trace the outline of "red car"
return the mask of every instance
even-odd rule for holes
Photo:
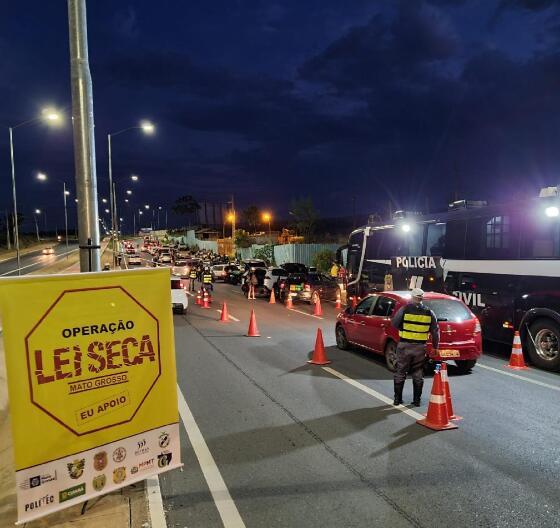
[[[410,301],[410,292],[402,291],[389,291],[370,295],[364,298],[354,310],[350,307],[338,315],[335,329],[337,346],[344,351],[354,344],[385,356],[387,367],[393,372],[396,367],[396,347],[399,340],[398,330],[391,325],[391,318],[401,307]],[[453,296],[438,293],[426,292],[424,296],[424,304],[433,311],[438,319],[440,334],[440,342],[437,354],[434,353],[431,343],[427,345],[428,355],[432,360],[453,359],[460,370],[466,372],[473,368],[482,352],[482,340],[480,322],[464,303]]]

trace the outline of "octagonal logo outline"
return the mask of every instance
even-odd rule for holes
[[[148,309],[123,287],[119,285],[109,286],[71,289],[62,291],[52,304],[25,337],[25,344],[28,379],[31,403],[58,423],[77,436],[83,436],[128,423],[132,421],[157,382],[161,375],[161,354],[160,331],[159,319],[152,314]],[[127,419],[114,424],[98,428],[82,433],[77,432],[34,400],[33,393],[33,388],[31,376],[31,371],[29,345],[28,340],[42,322],[67,293],[71,293],[87,291],[109,290],[116,289],[120,290],[149,315],[156,322],[157,336],[158,362],[158,372],[156,377],[144,396],[130,417]]]

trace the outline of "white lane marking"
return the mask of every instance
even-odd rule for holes
[[[240,320],[233,316],[228,313],[228,315],[229,319],[230,319],[236,322],[240,322]],[[221,310],[219,309],[216,310],[216,311],[221,314]]]
[[[225,528],[245,528],[245,525],[233,500],[218,468],[186,401],[182,392],[179,386],[177,385],[179,414],[199,463],[208,486],[223,524]]]
[[[515,374],[511,372],[505,371],[479,363],[475,366],[485,369],[507,376],[524,381],[540,386],[554,390],[560,391],[560,387],[526,377]]]
[[[357,388],[379,400],[391,406],[395,409],[416,419],[422,419],[425,417],[417,412],[402,405],[393,406],[393,400],[380,393],[333,369],[329,367],[322,367],[325,371]]]
[[[148,507],[150,518],[150,524],[151,528],[167,528],[161,492],[158,475],[156,475],[147,479],[147,489]]]
[[[292,308],[291,311],[295,312],[311,317],[322,320],[325,318],[318,316],[304,312],[294,308]]]
[[[55,254],[55,259],[51,262],[40,261],[23,267],[19,268],[20,271],[31,267],[43,265],[43,267],[53,264],[58,260],[58,257],[61,257],[77,251],[79,250],[77,249],[66,252],[56,255]],[[16,269],[0,274],[0,277],[5,276],[11,274],[17,273],[18,269],[16,267]]]

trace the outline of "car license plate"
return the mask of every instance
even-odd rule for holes
[[[290,285],[290,291],[301,291],[302,289],[303,288],[299,285]]]
[[[438,352],[439,356],[443,358],[456,358],[460,357],[460,351],[458,350],[444,349],[439,349]]]

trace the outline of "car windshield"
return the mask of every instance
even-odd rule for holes
[[[449,299],[425,299],[423,302],[425,306],[433,311],[439,321],[460,322],[471,319],[472,315],[462,302]]]

